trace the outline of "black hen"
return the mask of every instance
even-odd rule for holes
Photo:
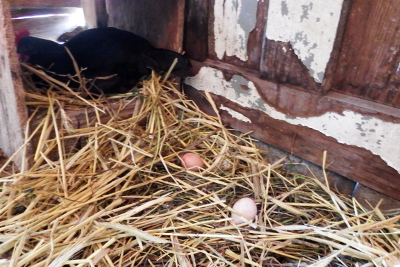
[[[83,69],[82,74],[86,79],[94,79],[98,77],[112,77],[107,79],[95,79],[93,92],[98,92],[97,89],[105,93],[117,93],[126,91],[132,88],[141,78],[150,74],[153,69],[157,74],[162,74],[169,70],[174,60],[177,59],[177,63],[174,68],[171,74],[177,77],[183,78],[188,76],[190,68],[190,62],[182,55],[170,50],[154,48],[148,40],[133,33],[109,27],[110,28],[97,28],[84,31],[80,33],[64,44],[59,44],[51,41],[33,37],[28,37],[22,38],[18,43],[18,53],[24,55],[29,56],[28,63],[35,65],[39,65],[49,72],[64,75],[68,74],[73,75],[76,73],[71,59],[65,48],[71,52],[80,69]],[[65,76],[54,76],[61,80],[65,79]]]

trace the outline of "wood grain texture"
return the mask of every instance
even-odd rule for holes
[[[184,22],[185,0],[167,0],[163,1],[151,0],[139,0],[135,1],[127,0],[116,1],[112,0],[106,0],[109,16],[109,26],[110,26],[133,32],[148,39],[155,47],[169,49],[174,51],[181,52],[182,48]]]
[[[27,118],[27,109],[25,103],[25,97],[20,76],[20,66],[16,54],[16,50],[14,40],[15,39],[11,22],[11,17],[7,1],[0,1],[0,82],[1,86],[0,95],[0,147],[4,154],[9,157],[16,153],[20,147],[24,144],[25,138],[25,130]],[[20,169],[23,165],[25,157],[23,151],[19,151],[14,161]]]
[[[192,59],[199,61],[203,61],[207,58],[208,54],[208,38],[209,26],[208,22],[209,14],[209,1],[186,0],[185,22],[184,39],[183,48],[187,56]]]
[[[263,38],[265,33],[266,17],[267,7],[267,1],[258,1],[257,5],[257,9],[256,16],[257,20],[254,28],[249,34],[247,46],[248,56],[248,60],[244,62],[235,56],[230,56],[224,55],[221,61],[246,68],[259,71],[260,66],[261,58],[263,42]],[[208,17],[209,29],[208,41],[209,51],[208,58],[218,60],[217,53],[216,55],[215,48],[214,21],[214,10],[215,0],[209,0],[209,19]]]
[[[300,87],[312,91],[318,92],[320,89],[320,84],[316,83],[313,77],[312,78],[307,68],[296,55],[290,43],[270,40],[266,39],[263,54],[263,58],[260,69],[261,76],[265,79],[279,84],[283,84]]]
[[[396,107],[400,107],[400,77],[399,73],[400,53],[400,8],[398,0],[355,0],[352,5],[338,64],[333,80],[333,86],[335,90],[351,95],[358,96],[362,98]]]
[[[365,185],[377,191],[400,200],[400,192],[396,186],[400,181],[400,174],[379,157],[373,154],[367,149],[339,143],[335,139],[310,128],[299,125],[293,125],[281,120],[274,119],[260,111],[241,106],[223,97],[214,95],[213,97],[218,106],[222,105],[243,114],[250,119],[252,123],[243,122],[234,118],[225,111],[219,112],[222,116],[224,123],[242,132],[253,131],[252,135],[258,139],[321,166],[323,151],[328,151],[327,168],[332,171]],[[209,60],[203,63],[192,61],[195,73],[203,66],[211,66],[224,71],[240,73],[248,80],[254,82],[258,92],[262,92],[263,99],[278,110],[296,116],[317,116],[329,111],[339,113],[345,110],[350,110],[365,115],[370,115],[391,122],[400,123],[400,110],[383,105],[371,107],[367,101],[333,92],[323,96],[303,90],[302,91],[276,84],[260,79],[256,73],[218,62]],[[197,90],[185,85],[185,92],[201,107],[207,111],[208,104]]]

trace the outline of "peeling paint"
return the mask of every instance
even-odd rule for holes
[[[240,120],[244,122],[252,123],[251,122],[251,120],[247,117],[243,115],[243,114],[236,111],[230,108],[226,107],[221,104],[220,109],[223,110],[227,111],[233,118]]]
[[[271,40],[286,42],[290,42],[296,54],[308,69],[310,74],[317,82],[321,83],[324,77],[326,67],[329,60],[336,34],[341,12],[343,0],[320,1],[306,0],[269,0],[268,17],[266,32],[266,37]]]
[[[228,56],[235,56],[244,61],[248,60],[247,49],[247,45],[249,33],[255,28],[257,7],[257,0],[232,0],[228,1],[222,0],[215,0],[214,11],[214,25],[215,47],[215,51],[219,59],[223,59],[224,53]]]
[[[320,116],[305,118],[292,117],[278,111],[264,102],[261,98],[253,82],[247,80],[243,77],[239,75],[234,75],[230,82],[225,80],[221,71],[210,67],[203,67],[197,75],[193,77],[186,78],[185,83],[199,90],[206,91],[222,96],[244,107],[260,110],[272,118],[284,121],[294,125],[302,125],[318,131],[327,136],[335,138],[339,143],[356,146],[364,148],[381,157],[387,164],[395,169],[400,173],[400,157],[392,155],[400,155],[400,146],[395,144],[400,144],[400,124],[396,124],[383,121],[374,117],[362,115],[353,111],[347,110],[340,114],[328,112]],[[242,85],[248,86],[248,90],[242,89]]]

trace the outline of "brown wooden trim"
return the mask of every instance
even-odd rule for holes
[[[109,26],[115,27],[135,33],[149,40],[155,47],[160,48],[169,49],[174,51],[181,52],[183,40],[183,32],[185,9],[185,0],[154,1],[110,0],[106,0],[108,14],[109,16]]]
[[[344,0],[343,2],[341,14],[337,30],[336,36],[330,58],[325,72],[324,79],[321,86],[321,93],[324,94],[331,90],[332,88],[333,77],[337,67],[340,54],[342,47],[344,36],[346,28],[353,2],[352,0]]]
[[[400,173],[389,166],[378,156],[363,148],[338,143],[335,139],[307,127],[290,124],[284,121],[273,119],[261,111],[241,106],[223,97],[214,95],[214,99],[218,105],[222,104],[243,114],[251,120],[252,124],[234,119],[225,111],[220,112],[224,122],[228,125],[243,132],[253,131],[252,135],[262,141],[275,146],[295,155],[321,166],[323,151],[328,151],[327,169],[349,178],[384,194],[400,200],[400,192],[397,186],[400,181]],[[400,110],[375,103],[371,107],[371,103],[364,100],[332,92],[325,96],[321,96],[304,91],[282,86],[260,79],[257,74],[234,66],[208,60],[204,63],[192,62],[195,72],[203,66],[211,66],[221,70],[242,75],[256,85],[259,93],[263,93],[264,98],[269,100],[268,104],[289,115],[305,117],[320,115],[328,111],[339,113],[344,110],[352,110],[359,113],[372,116],[392,122],[400,123]],[[207,103],[197,90],[186,85],[185,92],[201,107],[207,110]],[[306,101],[308,96],[307,106],[303,107],[297,103]],[[286,91],[285,96],[277,97],[282,91]],[[292,96],[288,97],[290,91]]]
[[[336,70],[332,79],[332,87],[336,90],[342,93],[359,97],[376,102],[400,108],[400,93],[399,89],[400,79],[400,75],[398,70],[400,54],[400,22],[398,19],[400,16],[399,0],[354,0],[350,13]]]
[[[203,61],[207,58],[208,54],[208,28],[209,6],[209,1],[186,0],[186,5],[185,18],[184,33],[183,48],[187,56],[198,61]]]

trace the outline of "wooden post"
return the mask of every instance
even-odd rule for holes
[[[8,1],[0,1],[0,148],[6,156],[10,157],[24,144],[25,136],[25,129],[28,116],[23,87],[20,75],[20,66],[17,58],[13,30],[11,23],[11,18]],[[14,159],[16,166],[22,169],[25,157],[21,149]]]

